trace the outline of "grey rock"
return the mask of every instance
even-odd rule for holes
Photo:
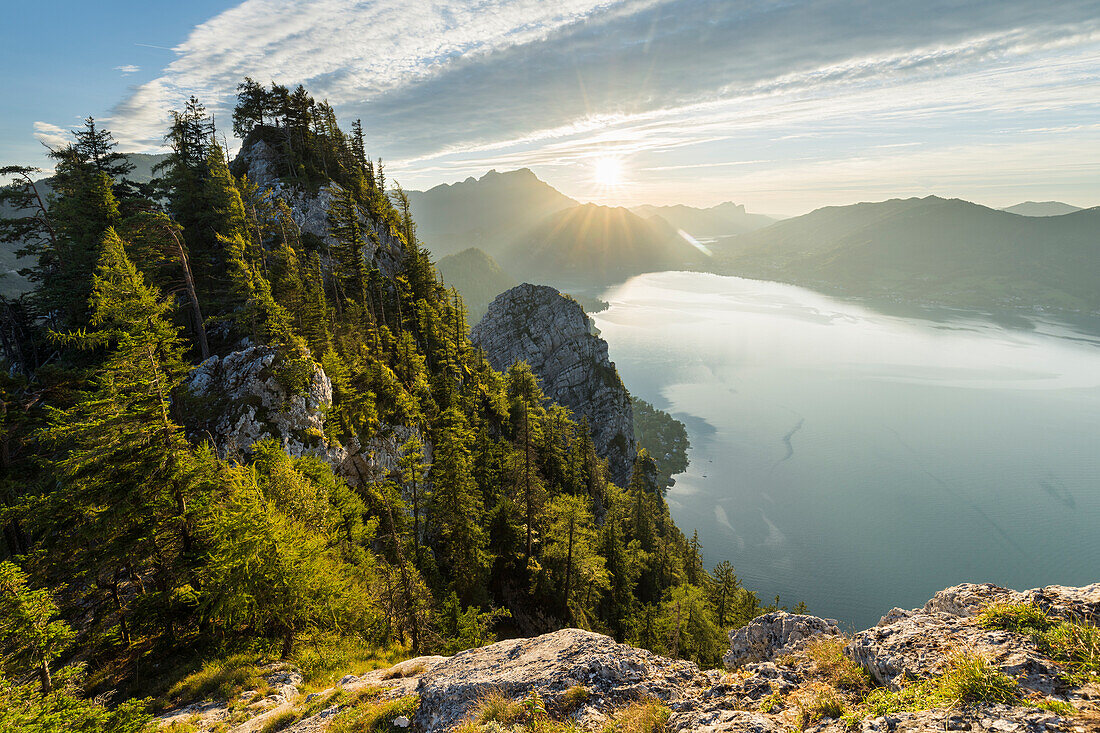
[[[212,356],[193,369],[184,385],[191,399],[202,409],[185,408],[185,421],[189,429],[200,437],[212,436],[221,455],[234,455],[246,452],[256,443],[265,439],[276,439],[290,455],[325,454],[329,448],[323,433],[325,410],[332,405],[332,386],[328,376],[316,365],[308,379],[308,385],[302,393],[292,393],[280,380],[278,374],[278,354],[271,347],[253,346],[221,357]]]
[[[1018,679],[1022,688],[1047,695],[1060,687],[1058,666],[1043,655],[1029,635],[984,629],[975,622],[973,616],[986,606],[996,603],[1033,603],[1053,613],[1095,622],[1100,616],[1100,584],[1076,588],[1054,586],[1018,592],[992,585],[965,584],[940,591],[922,609],[906,612],[893,611],[882,619],[876,627],[856,634],[846,648],[846,654],[868,671],[877,683],[896,689],[907,679],[931,677],[941,673],[951,658],[961,650],[968,650],[986,658],[1003,672]]]
[[[727,667],[736,668],[750,662],[766,661],[794,651],[800,643],[814,636],[825,635],[836,635],[840,633],[836,621],[812,616],[779,611],[760,616],[742,628],[729,631],[730,649],[722,660]]]
[[[597,453],[608,460],[612,480],[623,487],[628,482],[637,448],[633,428],[633,413],[630,397],[609,357],[606,342],[592,333],[589,319],[577,302],[551,287],[525,283],[497,296],[471,334],[472,341],[484,350],[492,366],[502,372],[518,361],[526,361],[539,378],[546,396],[572,410],[578,419],[586,416]]]
[[[518,700],[536,692],[548,701],[556,700],[565,690],[577,684],[586,686],[591,694],[592,718],[635,699],[653,697],[670,702],[694,695],[708,680],[693,663],[667,659],[646,651],[617,643],[609,637],[577,629],[566,629],[532,638],[509,640],[459,653],[440,663],[421,677],[417,691],[420,697],[420,707],[415,722],[425,731],[447,730],[468,716],[477,700],[490,691],[499,691]]]
[[[337,687],[344,687],[359,681],[359,676],[349,674],[341,678],[337,683]]]

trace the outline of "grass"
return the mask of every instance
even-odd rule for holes
[[[798,705],[800,728],[804,730],[809,724],[818,722],[826,718],[841,718],[846,712],[845,702],[835,688],[824,685],[820,685],[813,690],[812,695]]]
[[[328,733],[394,733],[408,729],[393,726],[393,720],[401,716],[413,719],[419,706],[419,696],[413,695],[397,699],[381,701],[373,700],[351,706],[337,714],[328,728]]]
[[[348,674],[360,675],[372,670],[389,667],[409,657],[409,651],[403,647],[393,647],[381,650],[356,637],[341,637],[329,634],[322,634],[302,640],[290,661],[302,672],[304,690],[315,691],[333,686],[339,679]]]
[[[1066,621],[1061,622],[1039,635],[1037,642],[1041,649],[1053,660],[1066,668],[1063,678],[1068,684],[1079,685],[1100,680],[1100,630],[1095,625],[1085,622],[1081,623]]]
[[[1063,679],[1067,684],[1078,685],[1100,680],[1100,629],[1090,622],[1059,618],[1049,614],[1033,604],[993,604],[982,610],[978,617],[978,622],[983,628],[1004,630],[1020,633],[1030,634],[1040,650],[1065,668]]]
[[[832,686],[847,690],[865,690],[871,687],[871,677],[867,671],[844,655],[843,651],[848,641],[844,636],[816,637],[806,645],[805,652],[814,667],[814,671]]]
[[[939,694],[945,699],[960,703],[992,703],[1015,704],[1020,703],[1020,698],[1017,681],[1001,672],[991,665],[989,661],[978,655],[970,653],[960,653],[951,658],[937,685]]]
[[[659,701],[655,700],[645,700],[633,703],[613,714],[610,721],[603,727],[603,733],[658,733],[663,730],[671,714],[670,709]]]
[[[1053,621],[1046,611],[1033,604],[1017,604],[995,603],[984,608],[977,617],[978,624],[986,629],[996,629],[1010,631],[1018,633],[1040,633],[1045,631],[1053,625]]]
[[[770,713],[775,712],[782,708],[784,704],[783,696],[776,691],[761,699],[758,705],[759,712],[766,713]]]
[[[564,708],[569,711],[575,710],[585,704],[591,696],[590,690],[579,684],[569,688],[563,693],[561,703]]]
[[[266,689],[267,685],[260,672],[258,661],[255,655],[250,653],[239,653],[221,659],[206,661],[199,670],[187,675],[172,686],[166,694],[164,703],[176,705],[211,699],[231,701],[237,698],[241,692],[249,689],[258,690]]]
[[[259,729],[259,733],[276,733],[289,727],[300,719],[300,715],[293,711],[284,711],[265,721],[262,727]]]
[[[521,702],[510,698],[501,691],[493,691],[486,694],[476,705],[472,717],[475,722],[482,724],[495,722],[507,726],[514,725],[523,722],[528,711]]]

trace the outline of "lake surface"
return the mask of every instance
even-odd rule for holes
[[[673,516],[687,535],[698,528],[708,566],[730,559],[746,586],[766,600],[779,594],[784,604],[806,601],[810,613],[839,619],[847,627],[866,628],[892,607],[915,608],[941,588],[961,582],[992,582],[1019,589],[1051,584],[1079,585],[1100,581],[1100,340],[1055,323],[1037,322],[1034,330],[1016,330],[964,314],[938,321],[887,315],[795,286],[699,273],[667,272],[640,276],[601,295],[611,306],[593,317],[628,388],[686,423],[691,440],[690,466],[667,495]]]

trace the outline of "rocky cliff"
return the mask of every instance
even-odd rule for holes
[[[493,368],[504,371],[517,361],[526,361],[540,380],[547,397],[571,409],[578,419],[587,418],[597,452],[608,461],[612,480],[623,487],[628,482],[636,450],[631,399],[608,355],[607,343],[592,333],[588,317],[577,302],[551,287],[524,283],[497,296],[471,334],[472,341],[484,350]]]
[[[1094,732],[1100,730],[1100,633],[1100,584],[1079,588],[1055,586],[1020,592],[989,585],[966,584],[942,590],[921,609],[890,611],[875,627],[846,638],[831,620],[779,612],[759,617],[744,628],[731,631],[726,670],[702,670],[692,663],[665,658],[588,631],[568,629],[528,639],[514,639],[444,657],[418,657],[388,669],[342,678],[336,687],[312,694],[299,704],[294,670],[275,672],[276,693],[250,703],[256,713],[233,730],[261,730],[276,720],[296,720],[286,731],[325,731],[336,720],[376,720],[370,730],[463,731],[707,731],[711,733],[787,733],[792,730],[825,733],[929,733],[947,731],[982,733]],[[202,731],[225,725],[230,706],[211,702],[164,714],[164,722],[188,719]],[[648,701],[651,725],[640,726],[638,708]],[[354,706],[373,705],[366,713]]]
[[[333,392],[330,379],[320,366],[310,362],[307,376],[299,386],[291,386],[280,354],[269,346],[246,346],[223,357],[212,356],[190,372],[177,401],[185,427],[195,440],[211,440],[222,457],[246,456],[254,444],[265,439],[275,439],[292,457],[315,456],[327,462],[340,476],[355,486],[382,479],[397,470],[401,445],[411,437],[418,437],[425,445],[425,459],[431,461],[431,446],[419,430],[405,426],[384,426],[363,443],[353,438],[343,445],[334,441],[324,432],[326,416],[332,405]]]

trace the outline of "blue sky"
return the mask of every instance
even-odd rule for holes
[[[572,197],[606,203],[686,203],[706,206],[730,199],[766,213],[799,213],[822,205],[935,193],[1001,206],[1028,199],[1061,199],[1080,206],[1100,205],[1100,0],[948,2],[876,0],[351,0],[142,3],[128,2],[19,4],[4,0],[10,21],[0,26],[0,61],[5,69],[0,117],[0,161],[42,163],[40,140],[52,143],[89,113],[105,121],[128,150],[157,150],[169,111],[193,91],[227,123],[235,85],[244,75],[306,85],[319,98],[328,98],[345,121],[362,116],[371,154],[388,160],[390,174],[410,189],[525,165]],[[605,171],[620,169],[614,186]]]

